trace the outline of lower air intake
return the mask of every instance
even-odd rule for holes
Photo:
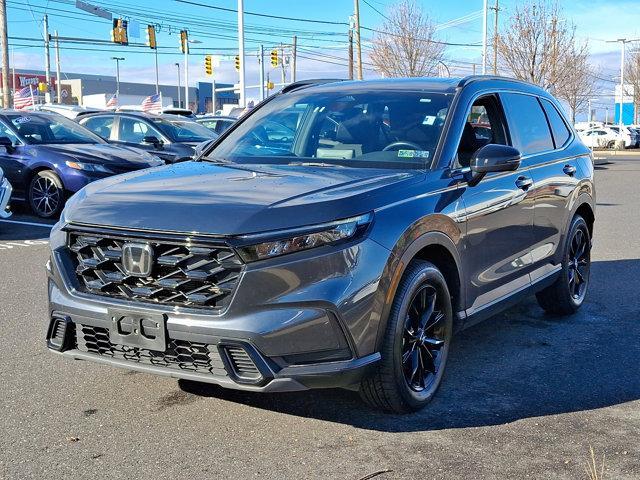
[[[241,345],[225,345],[223,348],[226,354],[227,359],[237,379],[249,383],[255,383],[262,380],[263,376],[247,351]]]

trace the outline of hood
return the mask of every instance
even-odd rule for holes
[[[135,170],[164,163],[149,153],[137,148],[110,144],[61,144],[59,145],[52,144],[48,145],[39,145],[37,149],[51,154],[65,157],[69,156],[81,162],[95,163],[122,167],[128,167],[129,170]]]
[[[64,220],[69,222],[137,229],[231,235],[263,232],[327,222],[366,213],[381,205],[391,203],[405,196],[407,187],[420,181],[425,176],[425,172],[336,167],[321,167],[278,165],[229,166],[204,162],[190,161],[149,170],[112,177],[90,184],[71,198],[65,211]]]

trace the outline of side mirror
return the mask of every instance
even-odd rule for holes
[[[473,175],[470,181],[468,182],[469,186],[476,186],[487,173],[513,171],[517,170],[521,161],[521,155],[518,150],[510,146],[495,144],[488,144],[476,151],[473,155],[470,162],[470,168]]]
[[[8,137],[4,136],[0,136],[0,147],[4,147],[6,151],[10,153],[14,150],[14,146],[12,140]]]
[[[151,135],[149,136],[145,136],[143,139],[143,143],[147,144],[151,144],[158,148],[163,144],[163,142],[155,136]]]

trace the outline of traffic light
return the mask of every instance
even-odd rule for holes
[[[180,42],[181,52],[184,53],[189,53],[188,48],[189,50],[188,39],[188,31],[186,30],[181,30],[180,33]]]
[[[273,67],[277,67],[279,63],[278,52],[278,50],[277,49],[273,49],[271,52],[270,59],[271,57],[271,64]]]
[[[153,25],[147,25],[147,45],[152,49],[157,49],[156,34],[155,26]]]
[[[267,85],[267,89],[270,90],[274,89],[275,85],[274,82],[270,81],[268,81],[266,87]]]
[[[48,85],[44,82],[39,82],[38,85],[38,91],[42,93],[43,93],[47,92],[48,88]]]
[[[237,55],[235,57],[235,67],[236,71],[240,72],[240,57],[241,56]]]
[[[120,18],[116,18],[118,19],[113,19],[113,27],[111,33],[111,41],[123,45],[128,45],[128,35],[127,31],[128,23],[127,21]]]
[[[212,56],[210,55],[206,55],[205,58],[205,73],[210,76],[213,75],[213,71]]]

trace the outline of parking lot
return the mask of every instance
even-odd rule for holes
[[[47,259],[47,225],[19,210],[10,222],[0,221],[0,316],[3,347],[0,351],[1,412],[0,478],[319,478],[362,479],[378,473],[377,478],[586,478],[585,468],[592,446],[599,465],[605,455],[605,478],[640,479],[640,280],[640,157],[618,155],[610,163],[597,167],[598,206],[590,292],[584,307],[576,316],[561,319],[545,316],[533,299],[458,335],[441,390],[428,409],[413,415],[385,415],[364,407],[355,392],[337,391],[260,395],[233,391],[63,359],[45,351],[46,300],[45,263]]]

